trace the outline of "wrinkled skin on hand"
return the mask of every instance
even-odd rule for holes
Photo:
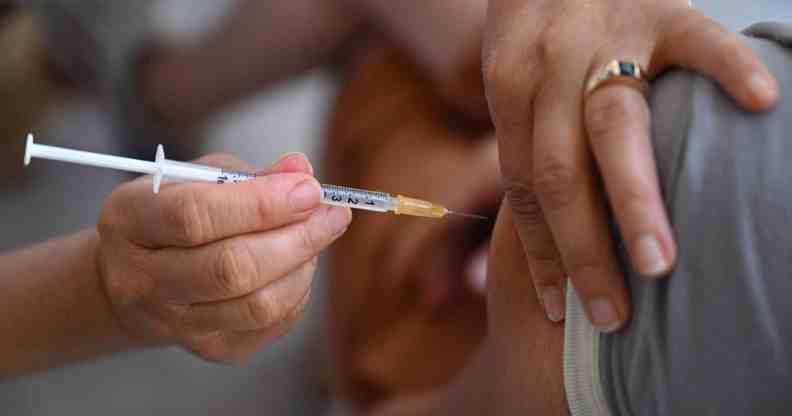
[[[98,227],[100,238],[97,267],[106,295],[118,322],[130,338],[145,344],[179,345],[206,360],[224,362],[247,358],[289,330],[301,316],[310,298],[311,286],[319,253],[345,231],[351,218],[348,208],[319,206],[319,185],[304,155],[294,154],[285,157],[255,180],[238,184],[164,183],[159,194],[153,194],[150,176],[120,186],[106,201]],[[240,170],[253,171],[250,167],[229,156],[216,155],[200,159],[198,163]]]
[[[567,275],[575,285],[592,323],[603,332],[617,331],[630,317],[629,296],[615,258],[607,213],[610,209],[627,246],[634,269],[647,277],[665,277],[675,263],[676,247],[660,193],[649,132],[650,112],[647,102],[638,89],[619,84],[602,87],[586,95],[587,82],[613,60],[635,61],[647,70],[650,79],[670,66],[684,67],[713,78],[747,110],[767,110],[778,99],[778,82],[749,48],[740,39],[688,4],[687,0],[626,0],[600,1],[554,0],[490,0],[484,39],[483,68],[487,97],[499,145],[504,183],[533,277],[534,285],[550,320],[561,321],[564,317],[564,294]]]

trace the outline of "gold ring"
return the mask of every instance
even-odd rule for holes
[[[596,75],[591,78],[587,84],[586,89],[586,96],[589,96],[597,90],[605,86],[618,84],[632,87],[640,91],[644,96],[648,95],[649,89],[649,84],[645,76],[645,72],[641,66],[636,61],[630,61],[614,60],[609,63]]]

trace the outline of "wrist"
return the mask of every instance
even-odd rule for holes
[[[96,259],[96,248],[100,244],[96,230],[88,230],[71,236],[49,241],[0,257],[0,275],[14,277],[0,280],[0,293],[4,293],[4,300],[0,304],[0,332],[15,342],[0,343],[0,377],[16,375],[57,367],[66,364],[129,349],[141,344],[133,342],[120,327],[112,314],[109,301],[104,292]]]

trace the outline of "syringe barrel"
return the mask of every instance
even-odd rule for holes
[[[242,182],[254,179],[256,175],[252,173],[231,171],[227,171],[220,168],[197,164],[164,159],[159,165],[165,179],[173,181],[195,181],[215,183],[231,183]]]
[[[394,198],[387,193],[372,191],[333,185],[322,185],[322,203],[326,204],[353,208],[378,212],[387,212],[394,210]]]
[[[221,169],[213,167],[184,162],[165,160],[159,164],[163,177],[168,180],[177,181],[217,182],[221,173]]]

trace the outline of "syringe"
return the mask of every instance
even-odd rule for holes
[[[33,158],[46,159],[91,166],[114,169],[144,174],[153,175],[153,191],[158,194],[163,180],[208,182],[221,184],[245,182],[257,178],[255,173],[228,170],[204,165],[170,160],[165,158],[163,146],[158,145],[154,162],[38,144],[34,142],[34,135],[28,134],[24,162],[27,166]],[[322,185],[321,203],[378,212],[392,212],[397,215],[404,215],[434,218],[441,218],[449,214],[485,220],[488,218],[478,215],[457,213],[449,210],[443,206],[427,201],[398,195],[394,197],[387,193],[330,185]]]

